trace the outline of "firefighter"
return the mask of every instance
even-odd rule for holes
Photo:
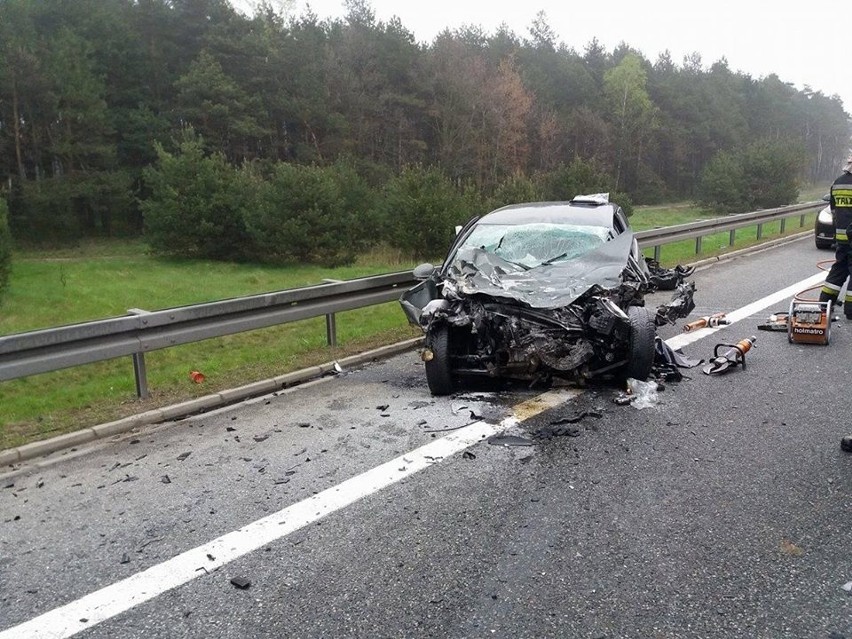
[[[836,248],[835,261],[827,275],[820,294],[820,301],[831,301],[833,306],[839,302],[839,295],[844,283],[852,274],[852,254],[850,254],[850,234],[852,234],[852,155],[846,163],[842,173],[832,184],[830,194],[830,205],[834,221]],[[845,294],[844,305],[844,313],[847,319],[852,320],[852,288],[851,281]]]

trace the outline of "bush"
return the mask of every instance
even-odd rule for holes
[[[743,165],[745,173],[748,205],[750,210],[765,208],[772,208],[795,203],[798,197],[798,178],[805,160],[803,151],[795,146],[775,141],[754,143],[743,152]]]
[[[326,168],[280,163],[275,166],[269,181],[261,185],[257,206],[246,214],[247,229],[258,250],[259,260],[276,263],[314,263],[326,266],[337,266],[352,263],[359,252],[363,250],[371,240],[378,239],[378,229],[373,217],[371,192],[352,167],[342,163]]]
[[[471,201],[469,195],[463,195],[441,171],[436,168],[409,167],[387,183],[384,188],[382,206],[387,233],[391,245],[416,259],[429,259],[444,254],[454,236],[454,227],[465,222],[474,213],[464,205]]]
[[[12,237],[8,222],[8,214],[7,205],[5,199],[0,198],[0,300],[1,300],[8,286],[9,279],[11,268],[12,244]]]
[[[11,225],[16,237],[23,242],[37,244],[67,244],[76,242],[81,235],[79,220],[74,216],[71,204],[73,195],[70,182],[61,177],[22,182],[16,190],[9,201],[11,212]]]
[[[222,154],[204,155],[202,142],[190,129],[179,146],[179,152],[173,155],[157,145],[158,163],[144,171],[144,178],[150,190],[150,197],[141,203],[147,241],[155,252],[176,256],[222,260],[241,260],[253,255],[250,239],[246,231],[244,220],[245,213],[253,206],[256,186],[250,179],[250,172],[232,168]]]
[[[506,205],[520,203],[542,201],[542,194],[540,186],[531,179],[525,176],[513,176],[502,182],[497,188],[492,196],[488,200],[488,209],[492,210]]]
[[[707,208],[715,208],[724,213],[743,212],[747,207],[745,174],[742,163],[742,159],[739,155],[723,151],[714,156],[704,168],[698,187],[698,200],[701,205]]]
[[[10,202],[12,217],[10,222],[15,235],[20,241],[36,244],[62,244],[75,243],[82,235],[113,235],[114,231],[125,232],[133,231],[132,224],[135,202],[131,194],[131,177],[126,171],[103,171],[90,173],[80,172],[23,182],[15,191]]]
[[[542,194],[544,199],[552,201],[566,201],[572,199],[575,195],[605,192],[611,190],[614,180],[594,163],[577,158],[567,165],[561,164],[555,169],[541,176]]]
[[[736,152],[721,152],[712,158],[703,171],[698,192],[699,203],[708,208],[714,208],[726,213],[739,213],[764,208],[777,207],[795,202],[798,196],[798,177],[802,164],[802,154],[797,148],[781,142],[758,142]]]
[[[551,171],[540,176],[542,199],[553,201],[568,201],[578,194],[609,193],[610,201],[621,206],[627,216],[631,216],[633,212],[633,204],[631,199],[626,193],[613,190],[614,178],[604,171],[595,163],[577,158],[567,165],[562,165]]]

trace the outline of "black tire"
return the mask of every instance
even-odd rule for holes
[[[427,344],[432,352],[433,356],[430,360],[425,362],[425,367],[428,386],[433,395],[440,396],[451,394],[454,389],[449,350],[449,330],[447,326],[441,326],[433,329],[430,333]]]
[[[815,238],[815,244],[816,248],[822,250],[827,249],[831,249],[833,245],[833,240],[826,240]]]
[[[655,355],[655,343],[656,329],[653,317],[646,307],[630,306],[628,312],[630,327],[630,338],[628,352],[628,361],[623,370],[622,374],[625,378],[633,378],[644,382],[650,374]]]

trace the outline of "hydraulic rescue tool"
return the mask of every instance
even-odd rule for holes
[[[787,324],[788,342],[793,343],[828,345],[830,339],[831,317],[831,301],[822,302],[794,299],[791,301]]]
[[[697,320],[685,324],[683,328],[684,332],[688,332],[706,327],[715,328],[721,326],[730,325],[731,321],[726,318],[726,315],[723,311],[709,316],[702,317]]]
[[[756,341],[756,336],[752,336],[741,340],[736,344],[727,344],[721,343],[716,345],[714,349],[714,356],[702,370],[706,374],[710,375],[724,373],[740,364],[746,369],[745,354],[752,348]],[[729,349],[720,355],[719,350],[723,347],[727,347]]]

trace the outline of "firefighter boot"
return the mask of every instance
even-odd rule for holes
[[[838,295],[832,295],[828,293],[824,290],[822,290],[819,295],[818,302],[831,302],[832,310],[837,307],[838,299]]]

